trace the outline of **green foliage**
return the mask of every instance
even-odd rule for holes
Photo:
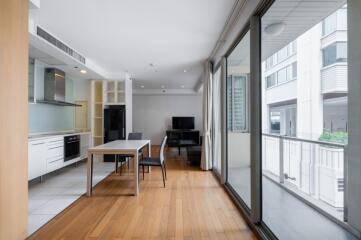
[[[324,130],[324,131],[319,138],[320,141],[331,142],[343,144],[347,144],[348,137],[348,133],[346,132],[331,132],[328,130]]]

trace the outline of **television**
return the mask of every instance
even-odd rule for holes
[[[178,130],[183,130],[194,129],[195,127],[195,123],[194,125],[195,118],[193,117],[172,117],[172,128]]]

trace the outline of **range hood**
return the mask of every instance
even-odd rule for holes
[[[46,70],[45,68],[44,83],[44,100],[37,100],[37,102],[41,103],[54,105],[61,106],[82,106],[77,104],[71,103],[65,101],[65,72],[62,71],[58,69],[52,68],[47,68]]]

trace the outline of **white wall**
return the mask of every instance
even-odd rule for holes
[[[159,145],[163,136],[164,136],[167,129],[171,129],[172,122],[171,121],[172,116],[195,116],[195,129],[202,131],[202,95],[133,95],[133,132],[142,132],[145,139],[151,139],[152,144]]]

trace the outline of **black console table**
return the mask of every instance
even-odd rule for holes
[[[168,147],[177,147],[178,149],[178,153],[180,156],[180,149],[183,147],[198,146],[199,144],[200,138],[200,134],[198,130],[168,130],[166,131],[167,139],[167,143]]]

